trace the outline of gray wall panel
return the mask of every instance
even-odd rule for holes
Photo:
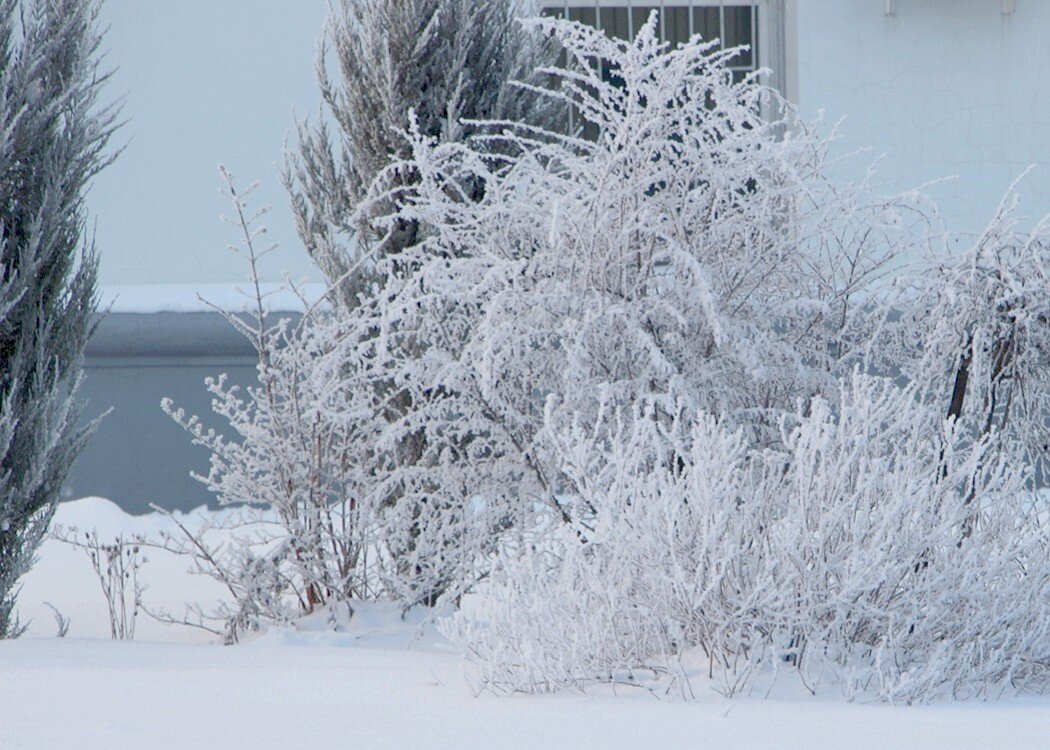
[[[254,353],[249,342],[231,329],[229,323],[216,313],[121,314],[104,317],[89,347],[81,396],[85,421],[108,411],[71,471],[64,494],[65,499],[102,495],[135,514],[149,512],[150,502],[171,509],[188,510],[206,503],[215,508],[215,501],[202,484],[190,477],[190,471],[207,473],[209,451],[191,444],[188,434],[160,410],[160,401],[166,396],[216,429],[223,429],[222,421],[210,413],[210,395],[203,384],[206,377],[228,372],[230,381],[242,385],[252,384],[256,377]]]

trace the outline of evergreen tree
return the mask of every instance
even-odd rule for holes
[[[412,149],[405,133],[413,119],[420,133],[446,141],[457,141],[470,134],[472,120],[521,120],[547,126],[562,109],[520,82],[537,82],[535,69],[554,61],[555,46],[522,26],[521,19],[539,13],[534,0],[342,0],[334,5],[318,55],[317,76],[325,111],[321,118],[298,126],[298,149],[289,155],[285,181],[291,197],[298,233],[312,259],[330,282],[339,281],[344,301],[349,301],[365,281],[357,261],[366,255],[366,248],[381,239],[381,254],[394,254],[418,241],[418,226],[408,221],[395,232],[378,231],[356,212],[379,173],[395,158],[406,158]],[[410,185],[418,176],[402,173],[397,180]],[[337,75],[333,76],[327,64],[333,59]]]
[[[85,191],[90,180],[113,159],[106,147],[116,125],[116,108],[98,105],[98,95],[107,75],[99,69],[98,3],[94,0],[0,0],[0,315],[0,637],[15,637],[21,630],[13,611],[19,578],[27,572],[52,517],[64,479],[90,430],[78,427],[75,397],[96,301],[97,260],[90,242],[85,242]]]

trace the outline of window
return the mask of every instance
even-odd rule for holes
[[[661,38],[676,45],[684,43],[697,33],[705,40],[720,40],[722,47],[750,46],[733,61],[732,67],[735,77],[739,78],[761,66],[759,51],[760,46],[759,17],[767,0],[697,0],[666,2],[623,0],[548,0],[544,5],[544,14],[562,17],[600,28],[608,35],[630,40],[654,10],[659,14],[659,31]]]
[[[736,81],[762,67],[773,68],[773,74],[766,83],[784,92],[785,81],[779,72],[783,70],[783,0],[546,0],[542,3],[544,15],[560,17],[602,29],[606,34],[630,41],[654,11],[658,13],[658,33],[662,39],[676,45],[684,43],[697,34],[705,40],[718,40],[722,48],[748,46],[731,61],[730,68]],[[603,65],[601,70],[604,80],[619,84],[619,78],[610,66]],[[566,127],[572,131],[579,115],[573,107],[567,111]],[[596,132],[589,123],[580,131],[584,138],[595,138]]]

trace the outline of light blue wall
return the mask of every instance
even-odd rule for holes
[[[843,116],[841,152],[871,146],[870,154],[854,163],[854,170],[883,155],[879,173],[895,191],[947,177],[958,178],[927,189],[940,204],[950,228],[970,230],[982,229],[1012,180],[1033,163],[1037,169],[1022,186],[1022,208],[1032,222],[1050,212],[1050,6],[1049,0],[1017,0],[1014,14],[1003,14],[1003,0],[894,0],[895,15],[886,15],[884,0],[795,0],[797,11],[798,100],[804,115],[811,118],[823,109],[831,124]]]
[[[282,250],[263,262],[264,277],[276,281],[285,268],[296,277],[316,277],[298,245],[279,176],[283,145],[293,122],[293,109],[302,116],[314,111],[319,100],[313,78],[315,40],[321,35],[327,0],[103,0],[103,23],[108,25],[106,62],[117,69],[107,89],[110,96],[126,95],[124,114],[129,120],[117,138],[128,147],[116,163],[97,178],[89,198],[101,259],[102,285],[240,281],[245,276],[245,265],[225,249],[237,234],[218,219],[229,208],[216,193],[220,183],[216,168],[223,162],[244,185],[260,180],[253,206],[272,205],[268,222],[271,240],[281,242]]]
[[[216,313],[172,313],[165,310],[202,310],[194,292],[233,310],[240,305],[228,282],[244,282],[248,267],[226,247],[238,239],[237,230],[218,219],[231,208],[218,194],[220,162],[237,175],[241,188],[259,180],[252,207],[270,206],[268,238],[282,247],[262,262],[263,280],[279,282],[285,269],[295,278],[319,279],[297,242],[279,173],[285,140],[293,125],[293,109],[300,115],[313,114],[318,102],[313,73],[315,42],[320,35],[328,2],[321,0],[103,0],[102,23],[108,26],[106,65],[116,69],[106,91],[108,97],[126,96],[123,113],[128,122],[116,137],[127,149],[95,182],[88,200],[99,253],[103,305],[116,304],[90,344],[82,393],[87,419],[111,409],[72,470],[65,496],[104,495],[132,512],[147,512],[149,503],[185,510],[212,499],[189,471],[208,471],[208,451],[191,445],[187,435],[159,410],[164,395],[207,419],[210,399],[203,378],[228,371],[235,382],[252,383],[255,370],[250,350]]]
[[[318,103],[312,67],[327,0],[105,0],[109,62],[118,68],[109,92],[127,94],[126,153],[96,181],[90,202],[97,224],[103,284],[207,283],[242,280],[244,266],[224,248],[236,235],[217,218],[227,208],[217,194],[216,164],[223,162],[245,183],[260,180],[255,205],[271,204],[270,233],[283,249],[264,263],[264,276],[277,281],[282,270],[317,279],[298,246],[278,176],[282,149],[292,123],[292,110],[312,114]],[[883,155],[880,172],[892,190],[913,187],[945,177],[958,179],[929,188],[953,227],[975,229],[982,225],[1009,183],[1031,163],[1038,167],[1024,186],[1024,209],[1033,219],[1050,211],[1050,43],[1050,0],[1017,0],[1013,15],[1002,14],[1002,0],[894,0],[896,15],[886,16],[884,0],[790,0],[795,10],[797,81],[792,88],[806,117],[823,110],[831,123],[844,116],[842,150],[871,146],[871,153],[855,165]]]

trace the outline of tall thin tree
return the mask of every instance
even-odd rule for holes
[[[13,637],[21,631],[14,609],[19,579],[28,571],[52,517],[66,474],[91,429],[79,428],[75,396],[81,376],[84,350],[92,328],[91,317],[96,308],[97,261],[92,243],[85,239],[85,193],[90,180],[114,158],[106,147],[117,125],[117,107],[98,103],[99,94],[108,74],[100,69],[98,0],[0,0],[0,637]]]
[[[317,79],[325,109],[317,119],[298,125],[298,147],[288,154],[285,179],[301,239],[312,259],[331,283],[338,280],[344,301],[351,301],[363,275],[349,272],[367,248],[381,238],[353,217],[376,177],[395,158],[408,157],[411,146],[405,134],[413,118],[422,134],[455,142],[470,133],[472,120],[509,119],[548,125],[561,109],[519,82],[537,82],[535,69],[554,61],[555,45],[523,27],[520,19],[539,13],[536,0],[338,0],[334,4],[317,56]],[[408,221],[394,233],[383,232],[381,254],[391,255],[418,241],[418,228]],[[399,179],[411,184],[413,175],[399,175]]]

